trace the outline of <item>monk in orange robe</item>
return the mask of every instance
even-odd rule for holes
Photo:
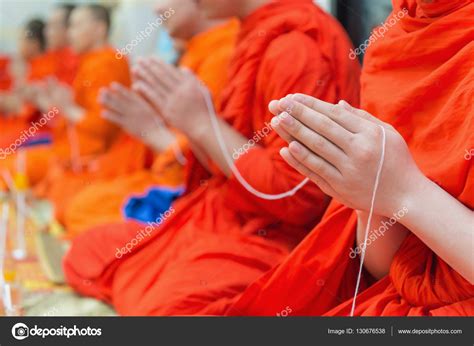
[[[347,53],[351,48],[348,38],[338,23],[309,0],[256,2],[243,0],[229,2],[215,1],[199,2],[209,16],[239,15],[243,22],[230,69],[229,83],[223,92],[216,121],[228,146],[227,154],[221,152],[211,125],[206,101],[201,92],[203,87],[193,75],[152,59],[143,61],[135,88],[146,96],[166,122],[186,135],[202,163],[212,172],[212,177],[205,183],[173,204],[170,210],[148,225],[132,222],[95,228],[75,238],[63,264],[68,283],[78,292],[110,302],[120,314],[131,315],[222,314],[248,284],[282,260],[320,218],[328,203],[327,197],[313,184],[306,184],[292,196],[278,200],[265,200],[249,192],[232,173],[224,155],[232,156],[233,151],[244,147],[253,136],[257,143],[234,161],[241,175],[254,189],[267,194],[284,193],[300,183],[303,177],[283,161],[278,154],[284,143],[275,133],[266,131],[270,119],[266,104],[275,96],[300,91],[334,101],[344,97],[357,104],[359,64],[349,59]]]
[[[291,140],[289,148],[282,151],[282,155],[316,181],[322,189],[335,198],[320,223],[283,263],[251,285],[228,311],[230,315],[275,315],[285,308],[291,309],[293,315],[350,315],[354,306],[354,315],[373,316],[474,316],[474,269],[472,265],[472,242],[474,218],[474,172],[473,168],[474,120],[472,105],[474,94],[473,46],[474,28],[474,2],[461,0],[429,2],[414,0],[397,0],[386,23],[394,23],[384,37],[374,41],[367,53],[362,76],[362,111],[342,103],[336,107],[302,95],[292,101],[295,107],[306,113],[306,118],[293,108],[293,126],[282,126],[292,137],[300,119],[309,127],[299,132],[315,131],[306,138],[295,136],[306,148]],[[326,130],[341,132],[323,147],[330,149],[336,141],[345,153],[318,149],[306,149],[322,130],[316,120],[336,119]],[[366,241],[364,241],[377,166],[380,161],[382,136],[380,126],[386,129],[385,157],[374,202],[374,213]],[[365,247],[364,269],[358,296],[353,300],[362,252]],[[343,180],[330,172],[331,168],[321,162],[321,157],[340,170]],[[290,98],[271,106],[277,114]]]
[[[39,55],[29,58],[34,53],[26,53],[29,51],[27,43],[35,37],[33,28],[27,29],[30,34],[24,39],[20,45],[20,50],[25,60],[29,62],[28,67],[26,86],[33,94],[27,105],[23,106],[22,113],[10,120],[8,129],[4,127],[3,136],[12,137],[7,135],[8,133],[17,137],[21,131],[29,127],[28,124],[39,119],[42,111],[48,112],[48,109],[42,109],[41,100],[41,94],[44,87],[45,79],[50,78],[55,78],[60,82],[72,85],[78,66],[78,57],[68,45],[67,36],[67,24],[70,15],[74,7],[71,5],[58,5],[51,13],[45,26],[41,24],[36,30],[42,32],[37,35],[42,47],[46,46],[46,52]],[[8,143],[12,141],[5,141]]]
[[[123,119],[116,123],[131,135],[124,134],[109,151],[98,159],[93,170],[81,174],[71,171],[51,175],[49,184],[42,184],[41,189],[46,191],[45,196],[54,203],[56,218],[65,225],[67,237],[71,237],[92,226],[123,220],[122,207],[131,194],[142,194],[148,189],[156,185],[177,186],[183,184],[183,168],[184,158],[180,157],[187,147],[185,139],[180,135],[175,139],[168,129],[158,129],[153,110],[148,122],[146,115],[151,107],[139,102],[134,102],[135,98],[129,98],[119,106]],[[161,2],[156,12],[162,16],[171,7],[175,13],[165,23],[172,37],[188,42],[186,50],[181,59],[180,64],[194,71],[211,90],[216,100],[227,79],[227,68],[234,45],[239,25],[237,20],[231,20],[225,23],[218,21],[205,19],[193,1],[178,0],[165,3]],[[127,93],[132,92],[121,89]]]
[[[94,157],[106,151],[115,140],[119,131],[117,127],[101,117],[101,107],[97,100],[99,90],[113,82],[117,82],[123,85],[130,85],[129,67],[126,59],[117,59],[115,50],[107,44],[107,40],[110,22],[109,14],[107,9],[98,5],[84,5],[73,10],[70,22],[69,33],[73,49],[80,54],[80,65],[72,89],[63,84],[58,82],[54,84],[48,100],[50,107],[58,109],[63,119],[54,123],[52,147],[32,149],[28,150],[27,165],[27,172],[29,179],[33,185],[44,179],[48,170],[53,165],[52,171],[67,166],[80,170]]]
[[[27,84],[47,76],[47,72],[43,66],[47,63],[44,52],[46,47],[45,37],[43,33],[44,27],[44,21],[37,19],[31,19],[25,26],[19,40],[18,47],[20,57],[25,62],[26,68],[24,80],[11,81],[9,86],[15,88],[7,93],[2,93],[0,104],[0,125],[2,129],[0,136],[0,145],[7,146],[18,137],[18,135],[25,127],[35,110],[31,105],[24,103],[24,100],[30,95]]]

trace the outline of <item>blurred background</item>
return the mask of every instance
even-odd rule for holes
[[[67,3],[76,4],[92,2],[106,5],[113,9],[113,19],[112,42],[116,47],[122,47],[136,37],[137,33],[145,28],[148,23],[152,22],[156,19],[153,8],[159,0],[99,0],[95,1],[85,0],[0,0],[0,54],[14,55],[16,50],[16,43],[22,24],[34,17],[45,18],[52,7],[58,3]],[[391,9],[391,0],[315,0],[319,5],[339,19],[346,29],[354,43],[355,47],[369,37],[371,30],[385,20]],[[166,34],[159,29],[154,31],[148,39],[143,41],[135,47],[129,57],[133,60],[137,56],[155,53],[161,54],[163,58],[170,60],[174,57]]]

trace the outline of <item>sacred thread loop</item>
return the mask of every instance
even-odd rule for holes
[[[277,200],[292,196],[299,190],[305,186],[308,182],[310,178],[306,178],[291,190],[278,194],[269,194],[259,191],[249,184],[243,177],[238,170],[232,159],[228,154],[228,149],[222,134],[214,107],[212,99],[208,90],[203,87],[199,87],[202,93],[206,103],[210,117],[212,126],[218,142],[221,151],[226,161],[232,172],[240,184],[249,192],[262,199],[269,200]]]

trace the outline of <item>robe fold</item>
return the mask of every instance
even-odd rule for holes
[[[138,140],[132,139],[127,143],[115,145],[116,149],[105,154],[100,166],[99,172],[114,170],[105,176],[96,173],[87,177],[75,174],[71,174],[60,181],[53,179],[57,197],[53,199],[57,208],[56,216],[64,225],[70,238],[91,227],[124,220],[122,208],[127,199],[133,195],[140,195],[153,186],[160,185],[171,187],[178,186],[184,182],[184,174],[183,165],[176,158],[176,147],[185,154],[187,150],[187,142],[184,136],[177,134],[177,144],[161,153],[155,154],[151,165],[144,161],[138,165],[137,157],[147,147]],[[199,34],[192,38],[188,43],[187,48],[180,61],[180,65],[189,68],[208,86],[215,101],[226,83],[228,66],[234,48],[239,25],[239,21],[234,19]],[[195,173],[199,164],[188,155],[188,162],[191,167],[186,171]],[[69,186],[70,193],[65,195],[62,191]],[[128,168],[127,171],[115,169],[118,166]],[[132,147],[136,147],[128,153],[123,153]]]
[[[121,315],[162,315],[221,314],[250,283],[279,262],[321,216],[327,205],[327,197],[313,184],[308,184],[292,197],[282,201],[262,201],[249,194],[232,179],[216,173],[205,183],[174,203],[169,213],[155,223],[143,224],[131,222],[94,228],[76,238],[64,260],[63,265],[67,282],[79,293],[99,298],[111,303]],[[334,102],[344,97],[357,104],[359,64],[348,59],[350,43],[339,24],[310,1],[296,1],[280,0],[261,7],[244,20],[230,68],[229,83],[223,93],[218,111],[237,131],[250,138],[272,118],[267,108],[270,101],[295,92],[304,92]],[[255,149],[236,161],[242,175],[257,189],[267,193],[281,193],[295,186],[304,178],[285,163],[278,153],[284,142],[273,133],[259,140],[260,149]]]
[[[450,1],[426,2],[411,0],[396,0],[388,22],[397,15],[402,18],[386,32],[384,38],[378,38],[367,51],[361,81],[361,106],[370,113],[391,124],[403,135],[416,162],[425,175],[470,209],[474,208],[474,180],[473,159],[465,159],[466,151],[474,146],[474,3],[470,1]],[[359,266],[359,258],[350,254],[355,242],[357,219],[356,212],[333,200],[319,224],[281,264],[252,284],[228,311],[227,315],[274,315],[289,307],[294,315],[349,315]],[[364,272],[354,315],[375,316],[474,316],[474,287],[433,252],[411,232],[401,245],[394,257],[388,275],[376,283]]]

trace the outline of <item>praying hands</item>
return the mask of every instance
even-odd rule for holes
[[[158,115],[156,110],[144,99],[138,93],[127,88],[117,83],[113,83],[109,88],[103,88],[100,92],[99,97],[99,101],[104,108],[102,115],[105,119],[109,120],[119,126],[131,135],[145,143],[158,152],[162,152],[168,148],[177,139],[165,125]]]
[[[474,283],[474,271],[471,260],[464,255],[472,252],[472,226],[474,222],[474,213],[426,177],[416,165],[402,136],[391,126],[382,122],[363,110],[355,109],[343,101],[335,105],[304,95],[298,94],[289,96],[277,101],[272,101],[269,107],[272,113],[280,116],[271,121],[277,133],[290,144],[281,150],[281,154],[287,163],[312,180],[327,194],[352,208],[365,212],[369,210],[378,167],[380,163],[383,143],[382,126],[385,131],[385,154],[373,211],[377,217],[388,217],[404,206],[409,211],[399,222],[418,237],[435,252],[468,280]],[[448,227],[450,232],[446,233]]]

